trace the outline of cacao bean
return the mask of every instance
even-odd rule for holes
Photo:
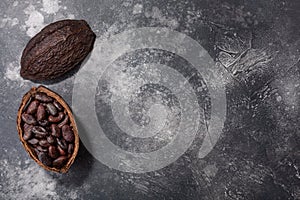
[[[50,145],[47,140],[44,139],[39,141],[39,145],[42,147],[49,147]]]
[[[32,114],[36,113],[39,103],[39,102],[35,100],[31,102],[27,109],[27,114]]]
[[[46,112],[45,107],[41,104],[40,104],[37,109],[37,120],[39,121],[44,120],[46,116]]]
[[[53,136],[51,135],[47,137],[47,142],[50,144],[54,144],[55,142],[55,140]]]
[[[22,120],[26,123],[30,125],[35,125],[37,122],[35,118],[31,115],[29,114],[23,113],[22,116]]]
[[[28,144],[29,143],[33,145],[38,144],[39,141],[35,138],[28,140]]]
[[[46,104],[47,109],[51,115],[55,116],[57,114],[57,110],[55,106],[51,103],[47,103],[49,104]]]
[[[54,159],[58,157],[60,155],[56,147],[54,146],[49,146],[48,152],[49,150],[49,156]]]
[[[32,130],[32,131],[35,135],[36,138],[43,138],[47,136],[48,134],[47,132],[43,127],[39,126],[34,126]]]
[[[58,138],[61,137],[61,131],[57,125],[55,124],[51,124],[51,135]]]
[[[67,115],[66,115],[64,119],[58,126],[60,128],[61,128],[66,124],[68,123],[69,119]]]
[[[66,141],[64,139],[60,139],[58,138],[56,139],[59,146],[60,147],[64,150],[67,150],[67,146],[68,148]]]
[[[63,118],[65,116],[63,112],[59,112],[58,116],[55,117],[55,116],[50,115],[48,118],[49,122],[57,123],[61,121]]]
[[[66,155],[66,151],[64,150],[59,146],[57,148],[59,152],[60,155]]]
[[[50,157],[45,153],[44,152],[40,152],[38,155],[38,159],[45,165],[47,166],[51,166],[52,165],[52,161]]]
[[[24,131],[23,138],[25,141],[31,139],[33,135],[32,131],[33,127],[33,125],[24,124],[23,128],[24,126]]]
[[[40,101],[43,102],[47,102],[45,103],[50,102],[54,101],[53,100],[52,98],[48,96],[44,93],[38,93],[35,95],[35,99]]]
[[[48,149],[44,148],[41,146],[37,146],[36,149],[41,152],[48,152]]]
[[[71,131],[71,127],[68,125],[64,125],[62,128],[62,134],[64,139],[68,142],[73,142],[75,138],[72,129]]]
[[[68,159],[68,157],[66,156],[61,156],[59,157],[53,161],[53,166],[56,167],[60,167],[65,164],[65,163]]]
[[[74,145],[73,144],[69,144],[68,147],[68,153],[69,155],[73,153],[74,147]]]
[[[59,111],[62,111],[63,109],[63,107],[56,101],[54,101],[53,104]]]

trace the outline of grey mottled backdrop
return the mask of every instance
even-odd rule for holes
[[[37,1],[31,0],[1,0],[0,8],[0,118],[0,199],[206,199],[255,199],[259,200],[290,199],[300,199],[300,65],[299,61],[300,57],[300,1],[294,0],[224,0],[165,0],[161,1],[119,0],[41,0]],[[85,19],[89,23],[99,39],[133,28],[149,26],[166,27],[186,34],[201,44],[216,62],[217,66],[226,69],[232,78],[226,86],[227,104],[227,117],[221,137],[211,153],[203,159],[198,159],[195,150],[199,145],[196,141],[187,152],[174,163],[160,170],[143,174],[131,174],[111,169],[94,159],[82,145],[77,159],[68,174],[62,175],[46,172],[30,159],[19,141],[16,126],[16,117],[21,98],[31,87],[39,84],[23,80],[19,75],[19,63],[22,50],[31,37],[47,24],[63,18]],[[70,74],[66,79],[53,83],[46,85],[60,94],[71,104],[74,75]],[[166,54],[151,52],[159,59],[165,59]],[[137,55],[137,59],[144,59]]]

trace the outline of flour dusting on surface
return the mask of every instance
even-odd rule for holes
[[[60,175],[52,175],[47,172],[33,161],[28,159],[24,161],[20,161],[12,163],[11,159],[2,159],[0,167],[0,176],[1,180],[5,180],[5,185],[0,184],[0,199],[29,199],[27,200],[36,199],[53,199],[57,200],[64,199],[70,199],[74,200],[79,198],[79,193],[82,193],[82,189],[87,190],[90,188],[90,184],[83,184],[80,188],[76,189],[71,189],[59,183],[60,179]],[[64,197],[57,192],[59,191],[64,193]]]
[[[27,29],[26,33],[29,37],[33,37],[36,34],[45,26],[44,21],[44,16],[38,11],[37,11],[33,5],[30,5],[24,10],[25,14],[29,15],[28,19],[25,21],[26,29]]]
[[[299,105],[300,87],[299,80],[297,76],[293,77],[290,76],[283,79],[277,83],[278,91],[280,98],[278,97],[277,101],[283,101],[290,109],[295,110],[299,109]]]
[[[9,63],[6,68],[4,74],[5,74],[4,78],[9,80],[12,81],[21,81],[21,85],[20,85],[21,87],[24,83],[24,82],[21,76],[20,75],[20,66],[18,62],[11,62],[13,63]]]
[[[133,13],[131,13],[135,15],[136,14],[142,13],[143,7],[143,5],[141,4],[136,4],[133,8]]]
[[[7,17],[8,18],[3,18],[0,23],[0,28],[4,28],[6,26],[13,27],[19,24],[19,20],[17,18],[13,18]]]
[[[29,160],[26,161],[26,163],[29,163],[27,167],[23,168],[20,163],[16,164],[18,165],[10,163],[10,161],[6,159],[1,160],[2,165],[0,166],[1,172],[1,177],[5,178],[7,182],[6,182],[9,186],[2,189],[0,193],[0,197],[7,199],[43,199],[47,198],[58,199],[58,195],[55,191],[56,186],[58,182],[48,176],[45,171],[41,167],[34,163]]]
[[[216,164],[210,164],[212,165],[207,165],[203,170],[206,175],[211,178],[212,178],[217,174],[218,168],[217,169]]]
[[[70,19],[75,19],[75,15],[73,14],[68,14],[67,18]]]
[[[46,12],[48,14],[54,14],[59,11],[60,7],[61,8],[59,4],[59,1],[57,0],[43,0],[42,2],[43,6],[42,11]]]
[[[15,7],[20,3],[18,1],[14,1],[13,6]]]
[[[174,18],[167,16],[163,15],[162,11],[157,7],[153,6],[155,7],[152,7],[152,11],[144,13],[147,18],[152,18],[156,20],[161,24],[169,27],[174,29],[178,28],[179,24],[176,18]]]

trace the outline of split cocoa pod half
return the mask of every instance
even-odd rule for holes
[[[79,141],[78,130],[71,110],[62,97],[44,86],[36,87],[34,87],[24,95],[18,112],[17,121],[17,128],[20,139],[25,149],[29,154],[32,159],[45,169],[51,171],[63,173],[67,172],[74,161],[78,152],[79,146]]]
[[[21,59],[21,69],[20,74],[23,78],[35,81],[48,81],[60,77],[75,67],[80,65],[92,49],[96,36],[86,21],[82,20],[76,20],[66,19],[49,24],[45,27],[30,40],[23,51]]]

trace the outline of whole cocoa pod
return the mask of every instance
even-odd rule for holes
[[[59,77],[82,63],[82,62],[92,49],[96,36],[85,20],[70,20],[68,19],[55,22],[47,26],[31,39],[23,51],[21,59],[21,69],[20,74],[23,78],[38,81],[45,81],[54,79]]]

